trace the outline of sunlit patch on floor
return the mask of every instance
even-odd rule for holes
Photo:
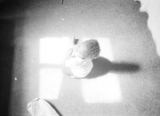
[[[108,60],[113,61],[114,59],[113,55],[112,51],[113,53],[111,44],[110,39],[106,38],[98,38],[98,41],[100,45],[101,50],[100,55],[101,56],[107,58]]]
[[[57,99],[59,94],[62,81],[63,75],[61,70],[60,67],[54,67],[58,65],[60,66],[64,61],[65,55],[67,51],[71,46],[71,39],[69,38],[64,38],[66,37],[61,38],[49,37],[45,37],[47,38],[42,38],[40,39],[39,52],[40,63],[40,67],[39,92],[39,97],[49,99]],[[48,67],[42,67],[44,66],[50,66]]]
[[[121,93],[119,80],[118,75],[112,73],[108,73],[108,74],[95,78],[91,79],[82,80],[82,90],[83,96],[85,101],[89,103],[111,103],[120,102],[122,99]],[[109,39],[104,38],[100,38],[98,39],[101,49],[101,53],[100,55],[105,58],[110,60],[111,61],[115,60],[114,59],[112,52],[112,48]]]
[[[43,68],[45,69],[41,69],[40,72],[39,92],[39,96],[40,98],[51,99],[57,99],[60,91],[62,81],[63,75],[61,70],[59,69]]]
[[[71,45],[71,39],[69,38],[64,38],[66,37],[60,38],[53,38],[55,37],[51,38],[47,37],[48,38],[44,38],[40,39],[40,52],[39,50],[40,56],[40,63],[43,64],[62,64],[64,60],[66,51],[68,50]]]
[[[86,102],[91,103],[111,103],[120,102],[121,100],[121,94],[119,82],[118,78],[116,74],[110,74],[112,73],[105,75],[101,77],[94,79],[84,80],[82,81],[82,85],[83,95]]]

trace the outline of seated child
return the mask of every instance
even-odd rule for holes
[[[85,78],[91,71],[93,67],[93,65],[92,60],[97,58],[99,56],[100,50],[99,44],[97,40],[91,39],[89,40],[87,40],[80,43],[80,42],[74,46],[74,47],[69,50],[67,55],[66,58],[65,63],[65,67],[69,69],[71,74],[70,76],[73,78]]]

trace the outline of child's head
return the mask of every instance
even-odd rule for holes
[[[93,39],[89,39],[91,40],[87,40],[83,42],[78,44],[77,47],[77,53],[78,57],[85,59],[94,59],[98,57],[100,52],[100,49],[98,41]]]

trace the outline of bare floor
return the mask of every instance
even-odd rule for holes
[[[56,50],[51,51],[47,54],[44,50],[49,50],[56,42],[63,42],[63,38],[57,41],[54,37],[52,41],[48,40],[48,47],[43,47],[45,42],[39,45],[39,41],[28,42],[24,49],[28,47],[27,45],[31,45],[35,42],[36,49],[32,50],[31,47],[28,48],[31,52],[25,54],[17,46],[17,60],[14,62],[21,62],[15,68],[15,75],[13,79],[11,110],[11,116],[27,116],[29,115],[26,108],[28,102],[37,97],[41,97],[47,100],[55,106],[62,116],[159,116],[160,112],[160,57],[158,57],[155,50],[155,46],[152,40],[151,34],[146,25],[146,14],[140,14],[138,11],[138,6],[129,0],[125,3],[129,7],[122,6],[116,2],[109,2],[104,5],[104,9],[94,10],[97,15],[103,15],[100,11],[105,9],[108,4],[113,5],[110,11],[106,10],[106,16],[110,15],[112,10],[113,23],[110,21],[104,30],[102,23],[97,26],[103,30],[97,32],[95,38],[99,41],[101,49],[101,57],[93,61],[94,67],[92,71],[86,79],[73,79],[61,72],[61,67],[57,63],[61,61],[60,59],[56,59],[59,55],[60,52],[58,52],[57,57],[49,54],[58,51],[62,51],[64,50],[62,46],[66,44],[61,44],[61,46],[57,46]],[[40,53],[41,54],[40,65],[38,60],[33,59],[39,59],[39,55],[35,55],[33,51],[38,51],[41,47]],[[26,54],[31,54],[31,60],[26,61],[25,57]],[[70,14],[63,16],[67,19]],[[88,22],[95,28],[93,23]],[[117,18],[120,14],[121,18],[117,19]],[[22,67],[23,61],[26,62]],[[96,29],[90,33],[96,32]],[[80,6],[76,6],[77,10]],[[98,20],[102,22],[106,22],[102,20]],[[18,60],[22,58],[22,62]],[[57,60],[52,60],[53,57]],[[90,6],[94,5],[96,4],[90,4]],[[93,9],[95,7],[89,7]],[[110,29],[107,32],[106,29]],[[51,41],[53,44],[49,44]],[[21,56],[21,52],[24,56]],[[91,12],[89,11],[85,13]]]

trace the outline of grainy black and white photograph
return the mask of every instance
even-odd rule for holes
[[[160,0],[0,0],[0,89],[0,116],[160,116]]]

